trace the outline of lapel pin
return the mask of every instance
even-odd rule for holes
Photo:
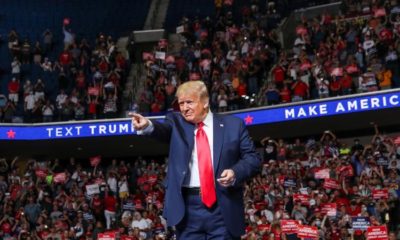
[[[224,127],[224,125],[222,124],[220,124],[220,127]]]

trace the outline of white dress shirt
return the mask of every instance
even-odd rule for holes
[[[199,171],[198,164],[198,159],[196,141],[196,135],[198,128],[197,130],[197,126],[194,132],[194,147],[193,149],[191,158],[189,162],[189,171],[185,178],[183,185],[185,187],[200,187]],[[203,122],[204,124],[203,128],[207,136],[209,145],[210,145],[211,160],[213,165],[213,115],[210,110]]]
[[[193,188],[196,187],[200,187],[199,171],[197,153],[196,140],[197,126],[194,131],[194,145],[191,157],[189,161],[189,171],[184,180],[183,185],[185,187]],[[207,136],[210,149],[212,165],[213,167],[213,115],[211,111],[209,111],[205,118],[203,122],[204,124],[203,129]],[[153,125],[150,120],[149,126],[142,130],[137,132],[138,135],[146,135],[151,133],[154,129]]]

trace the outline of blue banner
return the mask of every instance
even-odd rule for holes
[[[243,119],[247,126],[305,119],[343,114],[348,114],[360,112],[386,109],[389,108],[395,108],[400,106],[400,90],[397,89],[384,92],[369,94],[359,95],[355,97],[344,97],[325,100],[320,100],[304,103],[295,103],[262,108],[230,113],[233,115]],[[96,137],[136,134],[131,125],[131,119],[119,119],[116,121],[84,121],[42,124],[0,124],[0,140],[38,140],[61,139],[73,138]]]
[[[0,140],[38,140],[61,139],[72,138],[95,137],[125,135],[134,134],[135,132],[131,124],[131,120],[122,120],[124,121],[100,122],[87,123],[80,122],[76,122],[69,124],[43,125],[35,125],[31,126],[29,125],[23,126],[13,125],[0,127]]]
[[[393,92],[368,95],[321,101],[316,101],[312,103],[293,105],[294,104],[279,107],[234,114],[236,116],[243,119],[247,125],[253,125],[279,122],[286,121],[306,119],[319,117],[330,116],[375,110],[400,107],[400,92],[398,90]]]
[[[370,225],[370,221],[369,217],[352,217],[352,226],[353,230],[367,230],[367,229]]]
[[[287,178],[286,180],[285,178],[283,185],[288,188],[289,187],[297,187],[296,179],[291,178]]]

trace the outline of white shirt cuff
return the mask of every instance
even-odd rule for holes
[[[150,135],[154,130],[154,126],[152,122],[150,121],[149,120],[149,125],[147,127],[142,130],[138,130],[136,131],[137,135]]]

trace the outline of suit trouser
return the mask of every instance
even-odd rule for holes
[[[185,202],[185,215],[183,219],[176,227],[178,240],[236,240],[241,238],[236,238],[231,235],[228,231],[224,222],[221,210],[217,203],[211,208],[207,208],[202,202],[199,194],[194,191],[190,191],[183,189],[182,191]]]

